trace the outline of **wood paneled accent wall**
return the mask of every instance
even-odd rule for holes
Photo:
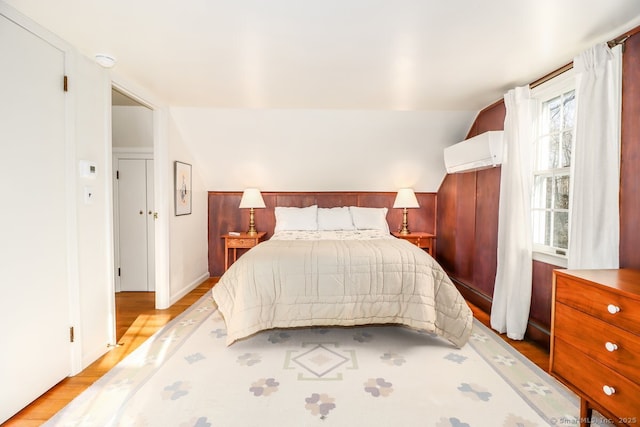
[[[256,228],[260,231],[267,231],[267,238],[272,237],[275,224],[275,206],[304,207],[316,204],[320,207],[356,206],[365,207],[386,207],[390,210],[387,215],[387,220],[391,231],[400,230],[402,221],[402,210],[392,208],[396,196],[396,192],[261,192],[267,208],[261,209],[255,209],[255,216]],[[239,209],[242,192],[212,192],[208,192],[208,234],[209,256],[209,271],[212,278],[222,275],[224,268],[224,243],[220,236],[230,231],[247,231],[249,222],[249,209]],[[436,228],[436,193],[416,193],[420,208],[410,209],[408,214],[409,226],[410,230],[434,233]]]
[[[623,57],[623,96],[622,100],[621,157],[620,217],[621,221],[620,254],[620,268],[627,268],[640,269],[640,252],[638,248],[640,241],[640,33],[636,33],[626,41]]]
[[[438,192],[437,232],[438,241],[436,258],[458,285],[464,296],[488,312],[490,308],[490,304],[496,272],[498,213],[500,185],[500,167],[459,174],[450,174],[446,176]],[[498,102],[481,111],[472,126],[467,138],[489,131],[503,130],[504,119],[506,112],[504,102]]]
[[[436,258],[455,281],[464,295],[486,311],[490,312],[496,268],[498,208],[499,203],[500,167],[473,172],[446,176],[437,194],[437,227],[438,241]],[[620,267],[640,269],[640,252],[636,249],[640,241],[640,35],[636,29],[627,41],[623,58],[623,87],[620,206],[621,229],[620,234]],[[551,319],[551,290],[553,265],[533,261],[533,282],[529,336],[547,343]],[[467,137],[474,136],[489,130],[502,130],[506,112],[503,100],[480,111]]]

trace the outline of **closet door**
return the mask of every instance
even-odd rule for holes
[[[119,246],[119,278],[121,291],[154,291],[153,235],[153,161],[146,159],[118,159],[118,218],[119,234],[118,238]]]
[[[68,245],[70,237],[71,209],[75,209],[75,194],[69,190],[66,175],[75,173],[74,165],[67,164],[67,151],[65,137],[65,95],[63,90],[64,52],[0,14],[0,122],[0,147],[2,194],[2,207],[0,215],[0,321],[3,326],[2,347],[0,354],[0,424],[69,374],[71,361],[69,291],[69,266]]]

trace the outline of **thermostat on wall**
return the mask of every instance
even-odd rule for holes
[[[95,178],[97,174],[97,167],[95,162],[88,161],[84,160],[81,160],[79,165],[80,167],[80,176],[84,178]]]

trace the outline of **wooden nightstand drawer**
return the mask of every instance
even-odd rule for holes
[[[590,357],[628,378],[640,378],[640,341],[637,336],[614,326],[561,303],[557,303],[555,314],[555,337],[569,343]]]
[[[436,236],[432,234],[424,232],[413,232],[409,234],[402,234],[398,232],[391,232],[394,237],[406,240],[419,247],[423,249],[426,249],[429,254],[433,256],[435,255],[434,246],[434,241]]]
[[[554,357],[552,373],[565,380],[578,393],[588,397],[589,401],[608,410],[619,418],[629,418],[638,416],[637,410],[640,406],[640,386],[625,378],[613,370],[602,365],[582,353],[577,349],[561,339],[556,338],[554,343],[557,353]],[[605,386],[611,387],[614,391],[612,395],[607,395],[604,390]]]
[[[429,247],[430,239],[429,240],[425,239],[421,239],[420,237],[414,237],[408,236],[410,237],[404,237],[404,239],[410,242],[419,247],[424,248],[428,248]]]
[[[256,239],[248,239],[237,238],[233,239],[229,239],[227,240],[227,244],[228,248],[250,248],[256,245],[257,243]]]

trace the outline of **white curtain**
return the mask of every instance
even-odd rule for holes
[[[531,214],[532,180],[533,126],[535,103],[530,97],[529,87],[520,87],[509,91],[504,97],[506,108],[506,114],[504,126],[504,150],[501,174],[497,255],[497,269],[491,313],[491,327],[501,333],[506,332],[509,338],[523,340],[527,325],[530,306],[532,277],[532,237]]]
[[[620,150],[621,94],[621,45],[611,50],[604,43],[590,49],[574,59],[574,69],[578,75],[576,119],[571,196],[571,211],[569,239],[568,269],[619,268],[619,184]]]

